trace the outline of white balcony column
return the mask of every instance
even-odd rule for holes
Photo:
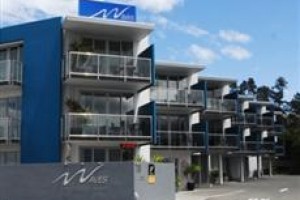
[[[224,181],[223,180],[223,158],[222,154],[219,154],[218,156],[219,160],[218,165],[219,163],[219,181],[220,185],[223,185]]]
[[[243,182],[241,183],[245,182],[245,169],[244,158],[245,160],[244,156],[241,156],[240,159],[240,182]]]
[[[207,164],[206,162],[207,166],[207,174],[206,175],[207,179],[207,183],[210,184],[210,180],[211,166],[211,155],[209,154],[207,154],[207,159],[206,160]]]
[[[261,178],[262,176],[262,171],[261,160],[261,156],[259,155],[257,155],[257,178]]]
[[[269,156],[269,176],[272,177],[273,175],[273,166],[272,163],[273,165],[272,160],[272,156]]]

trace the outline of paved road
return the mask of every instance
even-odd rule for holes
[[[267,177],[257,180],[252,180],[245,183],[241,183],[233,182],[227,183],[223,186],[215,186],[211,188],[202,188],[198,190],[191,192],[181,192],[176,194],[176,200],[296,200],[300,199],[300,176],[285,176],[281,175],[279,176]]]

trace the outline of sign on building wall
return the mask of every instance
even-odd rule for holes
[[[94,0],[79,0],[79,14],[80,16],[95,17],[107,19],[119,20],[126,21],[136,21],[136,7],[134,6],[121,4],[111,3]]]
[[[109,200],[118,200],[123,199],[134,200],[133,169],[133,163],[110,163],[78,164],[71,164],[67,165],[59,164],[30,165],[14,166],[0,166],[0,200],[63,200],[67,199],[78,200],[98,200],[102,199]]]

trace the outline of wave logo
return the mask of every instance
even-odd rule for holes
[[[93,18],[94,17],[109,19],[119,20],[128,21],[135,21],[136,19],[136,10],[135,6],[112,3],[98,1],[92,0],[80,0],[79,9],[79,15],[85,16]]]
[[[103,175],[97,176],[95,175],[100,169],[104,167],[104,166],[102,163],[94,168],[88,173],[86,168],[83,168],[77,171],[72,174],[70,172],[66,172],[57,177],[52,183],[54,184],[55,183],[62,181],[62,185],[65,186],[69,185],[70,183],[78,177],[78,183],[83,184],[87,183],[100,184],[104,184],[108,182],[108,177],[106,176],[101,176]]]
[[[118,9],[120,8],[114,8],[110,10],[106,9],[102,9],[98,12],[90,16],[91,17],[97,17],[108,18],[113,17],[111,18],[117,19],[121,18],[124,14],[130,7],[125,7],[124,9],[120,10]]]

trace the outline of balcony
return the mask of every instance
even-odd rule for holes
[[[5,87],[4,90],[7,89],[12,89],[17,86],[19,88],[22,82],[22,64],[20,61],[12,60],[0,60],[0,88]]]
[[[209,142],[208,144],[210,148],[238,148],[239,146],[239,136],[235,134],[226,134],[224,135],[220,133],[208,133],[209,135]]]
[[[276,156],[284,156],[285,154],[285,150],[284,145],[275,145],[275,152]]]
[[[257,123],[258,127],[266,129],[267,128],[273,128],[274,126],[274,119],[271,117],[258,117],[257,119]]]
[[[0,117],[0,144],[7,144],[14,143],[18,143],[20,139],[21,122],[19,119],[4,117]]]
[[[271,135],[278,136],[284,135],[283,134],[285,130],[284,126],[279,124],[274,124],[274,128],[271,132],[270,130]]]
[[[274,153],[275,148],[274,143],[275,142],[267,141],[246,141],[242,142],[242,149],[244,152],[263,153]]]
[[[205,136],[204,132],[200,132],[182,131],[157,131],[158,135],[158,140],[157,144],[159,147],[166,148],[204,148],[204,136]]]
[[[70,51],[68,57],[65,70],[65,74],[66,82],[71,84],[80,85],[85,85],[101,87],[108,89],[114,89],[139,90],[151,84],[151,61],[150,59],[116,55],[99,54],[95,53]]]
[[[226,99],[221,99],[211,98],[207,98],[207,104],[206,109],[207,111],[218,112],[225,112],[229,113],[236,112],[236,100]]]
[[[106,114],[77,113],[69,113],[64,116],[65,127],[64,134],[65,140],[72,140],[76,139],[87,140],[99,139],[104,140],[122,140],[145,141],[150,142],[151,138],[151,122],[152,118],[149,116],[118,115]]]
[[[155,100],[160,108],[162,110],[167,109],[165,110],[177,112],[175,111],[182,112],[180,111],[186,112],[190,112],[197,111],[204,107],[204,92],[200,90],[189,90],[185,89],[179,90],[181,89],[164,88],[156,87],[152,89],[152,100]],[[164,108],[167,107],[169,108]]]
[[[241,114],[243,115],[239,115],[233,118],[232,123],[236,125],[242,125],[246,126],[255,125],[257,124],[257,118],[255,114]]]

